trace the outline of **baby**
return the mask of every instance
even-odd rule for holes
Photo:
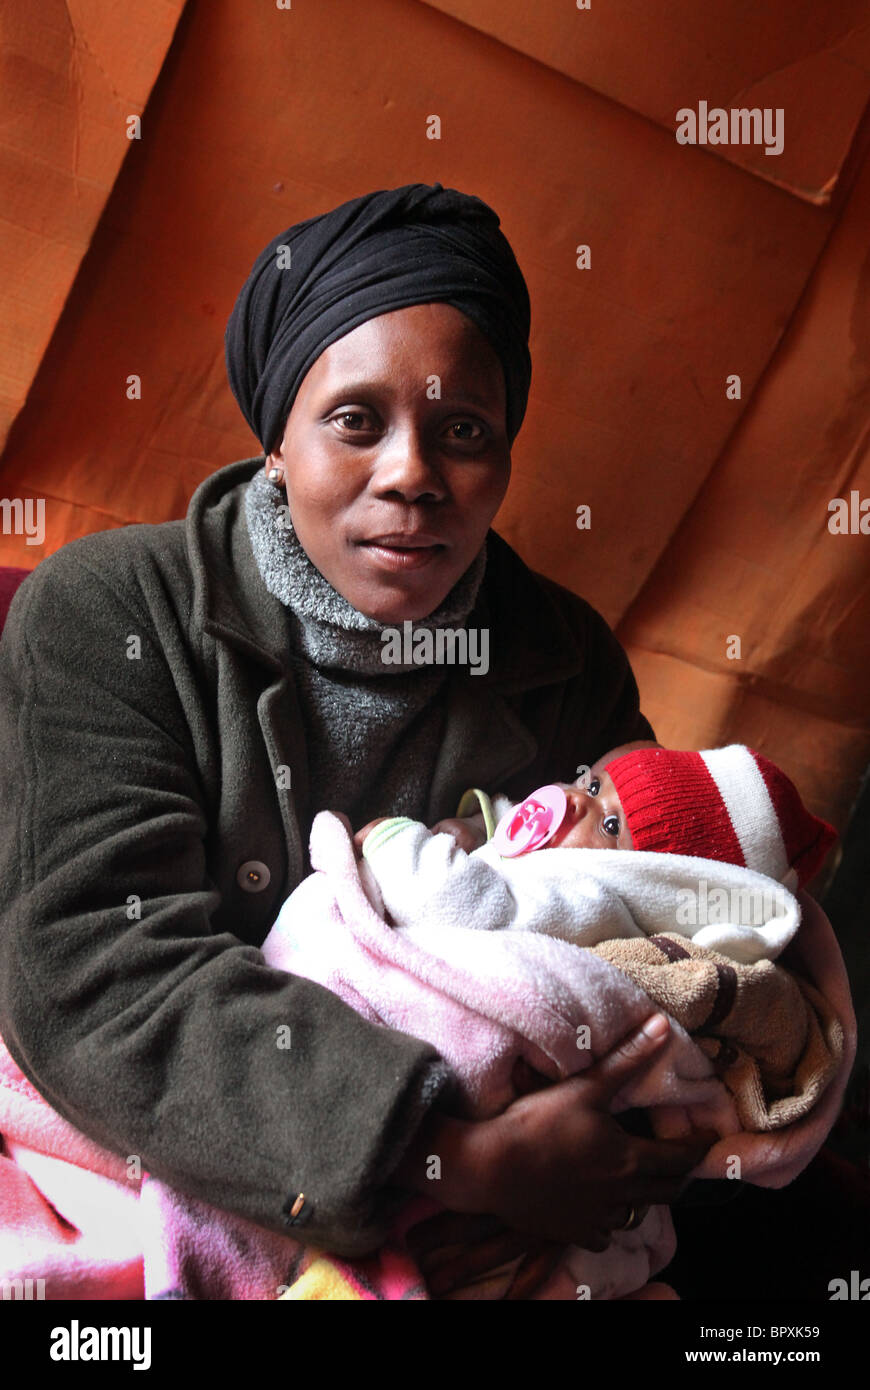
[[[826,1002],[806,992],[799,978],[771,964],[797,932],[801,909],[792,892],[814,877],[836,835],[832,828],[808,812],[789,779],[764,757],[741,745],[698,753],[634,745],[605,754],[577,783],[541,786],[517,806],[473,788],[461,799],[458,816],[429,828],[407,817],[379,818],[354,835],[346,817],[323,812],[312,826],[312,876],[288,899],[264,948],[271,963],[317,980],[380,1022],[430,1040],[456,1074],[452,1112],[473,1118],[496,1114],[515,1097],[577,1072],[581,1046],[591,1059],[607,1051],[616,1017],[633,1016],[642,995],[676,1021],[673,1061],[621,1099],[636,1119],[650,1105],[651,1133],[676,1136],[676,1124],[710,1123],[721,1135],[782,1130],[809,1113],[836,1073],[842,1056],[841,1028],[817,1012]],[[639,1287],[671,1258],[673,1234],[665,1208],[637,1211],[603,1256],[569,1250],[561,1268],[599,1297],[619,1296]],[[680,915],[681,894],[699,904],[708,890],[724,895],[728,908],[718,921],[705,909]],[[765,1137],[761,1169],[781,1148]]]
[[[808,881],[820,867],[837,834],[831,826],[806,812],[790,779],[769,760],[740,745],[704,752],[679,752],[652,745],[631,744],[607,752],[573,784],[555,783],[565,794],[567,804],[562,821],[533,844],[523,839],[517,850],[560,847],[663,850],[742,863],[794,883]],[[748,847],[753,863],[746,859],[733,825],[721,844],[722,810],[731,821],[728,802],[723,800],[729,789],[735,799],[732,809],[737,816],[763,817],[769,822],[768,839],[775,844],[781,838],[774,826],[772,793],[787,801],[803,822],[806,843],[798,846],[798,862],[787,866],[763,857],[762,846]],[[438,821],[431,833],[448,833],[459,847],[470,852],[490,840],[495,829],[492,803],[486,794],[474,788],[463,796],[458,817]],[[372,830],[383,823],[398,829],[407,823],[406,819],[381,817],[372,821],[353,836],[359,854]],[[720,839],[713,843],[704,816],[712,810],[720,822]],[[475,796],[481,805],[478,815],[461,814]],[[534,794],[525,803],[527,820]],[[747,797],[753,799],[755,813],[746,805]]]
[[[376,909],[388,912],[392,925],[407,927],[438,921],[494,929],[535,930],[590,946],[607,939],[645,934],[642,918],[654,882],[668,886],[669,916],[654,927],[678,932],[745,963],[776,958],[796,930],[800,914],[789,890],[771,898],[771,879],[794,891],[814,877],[837,835],[832,827],[806,810],[792,781],[768,759],[741,745],[699,752],[672,751],[655,746],[610,751],[574,784],[559,783],[540,788],[518,806],[496,803],[478,789],[465,793],[456,819],[439,822],[432,830],[404,817],[376,819],[353,836],[363,881]],[[728,894],[728,921],[681,921],[675,907],[693,889]],[[538,850],[583,850],[585,854],[540,858]],[[632,851],[632,860],[611,861],[606,850]],[[658,864],[650,854],[680,857]],[[478,816],[465,815],[475,801],[481,807]]]

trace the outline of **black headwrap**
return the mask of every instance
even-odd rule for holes
[[[435,301],[447,302],[466,314],[486,335],[502,362],[506,383],[508,436],[512,442],[525,415],[531,372],[529,351],[530,305],[525,281],[495,212],[480,199],[437,184],[411,184],[355,198],[326,213],[298,223],[273,239],[258,257],[234,307],[226,330],[226,356],[230,385],[244,415],[267,454],[280,441],[292,405],[304,377],[325,348],[364,321],[406,306]]]

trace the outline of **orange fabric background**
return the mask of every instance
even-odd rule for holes
[[[432,180],[478,194],[496,208],[530,285],[533,375],[529,413],[514,450],[514,480],[496,526],[526,559],[599,606],[630,651],[646,711],[663,741],[682,748],[745,740],[785,765],[813,808],[843,826],[870,753],[869,537],[829,533],[827,502],[855,490],[870,498],[867,439],[870,386],[870,1],[734,0],[727,11],[688,0],[615,0],[583,12],[558,0],[435,0],[295,1],[287,11],[265,0],[166,0],[143,7],[95,0],[46,0],[38,12],[0,0],[2,253],[5,264],[0,362],[0,430],[12,425],[0,465],[0,495],[46,499],[46,545],[0,535],[0,563],[30,566],[68,540],[99,528],[182,516],[192,490],[210,470],[259,450],[232,401],[223,366],[223,325],[258,250],[282,228],[371,189]],[[699,103],[783,107],[785,152],[772,158],[756,147],[679,146],[674,138],[676,110]],[[127,140],[127,116],[142,114],[141,139]],[[591,246],[591,269],[576,268],[577,245]],[[725,397],[728,374],[741,376],[740,400]],[[141,376],[142,399],[126,398],[128,375]],[[579,505],[591,507],[591,529],[576,528]],[[426,138],[429,116],[441,117],[441,139]]]

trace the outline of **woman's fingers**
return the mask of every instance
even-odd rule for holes
[[[604,1107],[630,1081],[652,1066],[657,1059],[669,1035],[670,1025],[666,1014],[655,1013],[639,1028],[635,1028],[594,1064],[581,1078],[587,1086],[594,1088],[597,1101]]]
[[[690,1173],[700,1164],[717,1136],[702,1136],[694,1135],[690,1138],[669,1140],[634,1139],[636,1165],[635,1174],[632,1180],[630,1200],[644,1204],[670,1203],[676,1200],[689,1178]]]
[[[618,1212],[613,1213],[607,1224],[610,1231],[615,1232],[633,1230],[640,1226],[650,1210],[650,1204],[632,1204],[619,1208]]]
[[[650,1139],[638,1137],[633,1139],[637,1158],[637,1171],[639,1176],[666,1177],[670,1175],[676,1176],[699,1163],[719,1137],[714,1133],[695,1133],[687,1137],[675,1139]]]

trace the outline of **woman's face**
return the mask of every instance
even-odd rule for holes
[[[290,516],[301,544],[318,571],[358,610],[387,624],[426,617],[438,607],[478,553],[509,483],[511,458],[507,434],[505,382],[500,360],[487,339],[465,315],[447,303],[429,303],[397,310],[365,322],[325,349],[306,375],[292,407],[281,443],[265,463],[283,470]]]

